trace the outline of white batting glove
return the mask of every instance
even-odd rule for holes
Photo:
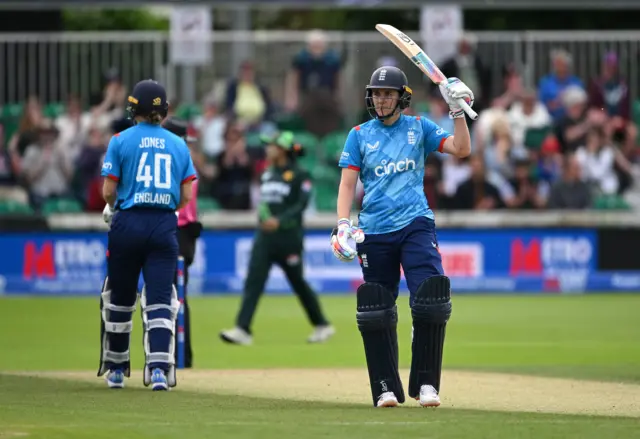
[[[460,118],[464,118],[465,113],[457,101],[460,99],[464,99],[471,108],[474,102],[474,96],[472,91],[461,81],[458,78],[452,77],[448,79],[448,83],[443,83],[438,86],[444,99],[449,106],[450,110],[449,114],[451,119]]]
[[[110,225],[115,212],[110,206],[111,205],[107,204],[103,210],[102,216],[105,223],[109,225]]]
[[[357,250],[349,242],[350,239],[358,243],[362,243],[365,239],[364,234],[361,229],[355,228],[352,225],[350,220],[346,219],[340,219],[338,222],[337,227],[333,229],[331,236],[331,244],[332,250],[337,259],[343,262],[352,262],[357,254]]]

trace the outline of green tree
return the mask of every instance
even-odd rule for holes
[[[117,9],[109,10],[87,9],[69,9],[63,11],[63,26],[66,31],[105,31],[128,30],[169,30],[169,23],[168,19],[153,14],[143,9],[135,9],[129,10]]]

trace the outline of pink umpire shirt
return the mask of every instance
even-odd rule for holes
[[[197,202],[198,184],[198,180],[194,180],[192,185],[192,189],[193,195],[191,200],[185,207],[178,211],[179,212],[178,221],[178,226],[181,227],[186,225],[197,221]]]

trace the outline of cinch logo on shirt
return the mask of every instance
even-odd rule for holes
[[[377,177],[381,177],[385,175],[394,174],[399,172],[403,172],[413,170],[415,170],[416,162],[407,158],[403,160],[398,162],[391,162],[387,163],[387,160],[382,160],[381,165],[374,168],[374,172]]]

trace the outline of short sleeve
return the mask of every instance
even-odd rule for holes
[[[362,161],[357,131],[357,127],[350,131],[346,140],[344,148],[339,161],[339,167],[344,168],[348,168],[353,170],[360,171]]]
[[[118,135],[114,135],[111,139],[107,149],[101,172],[101,175],[115,181],[119,181],[121,177],[121,165],[119,149],[120,151],[120,140]]]
[[[420,120],[423,130],[423,138],[425,153],[436,151],[442,152],[443,145],[447,138],[451,136],[452,134],[448,132],[433,122],[425,118],[421,118]]]
[[[184,147],[186,154],[186,167],[181,179],[181,184],[183,184],[197,179],[197,174],[190,154],[188,148],[185,143]]]

